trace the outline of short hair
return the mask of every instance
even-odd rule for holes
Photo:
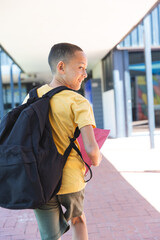
[[[48,62],[51,69],[52,73],[55,73],[56,71],[56,67],[59,61],[64,61],[64,62],[68,60],[73,56],[76,51],[84,51],[81,48],[73,44],[67,43],[60,43],[53,45],[53,46],[50,51],[48,58]]]

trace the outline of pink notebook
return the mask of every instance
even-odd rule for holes
[[[95,137],[99,147],[100,149],[109,135],[110,131],[110,130],[96,128],[92,129],[94,130]],[[83,143],[81,133],[80,135],[77,140],[78,140],[80,147],[81,153],[85,162],[90,166],[92,165],[91,162],[91,161],[88,156],[85,150],[84,145]],[[88,169],[86,166],[86,174],[88,170]]]

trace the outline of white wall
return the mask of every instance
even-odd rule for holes
[[[114,138],[115,136],[116,138],[116,128],[115,111],[115,107],[114,94],[114,90],[110,90],[103,93],[103,115],[104,125],[104,129],[110,129],[110,134],[109,136]]]
[[[92,74],[93,78],[101,78],[102,76],[102,71],[101,60],[100,62],[96,64],[92,70]]]
[[[93,79],[101,79],[101,88],[103,92],[103,81],[102,83],[103,76],[102,67],[102,63],[100,60],[100,62],[96,64],[94,68],[92,70],[92,75]]]
[[[96,65],[95,66],[92,71],[92,75],[93,79],[97,79],[99,78],[101,79],[102,95],[103,114],[104,129],[110,129],[110,135],[108,136],[115,138],[116,136],[116,128],[115,111],[115,107],[114,94],[114,90],[111,90],[104,92],[103,87],[103,76],[102,65],[102,61],[101,61]]]

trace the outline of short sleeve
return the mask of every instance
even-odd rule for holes
[[[92,108],[88,100],[80,95],[78,96],[76,96],[74,100],[75,100],[73,104],[72,105],[72,110],[74,117],[74,121],[78,126],[80,130],[83,126],[92,125],[94,129],[96,127],[95,120]]]

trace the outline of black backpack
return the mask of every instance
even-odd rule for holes
[[[5,208],[14,209],[35,209],[48,202],[59,191],[61,184],[63,168],[70,153],[73,147],[77,151],[80,156],[83,157],[74,142],[81,132],[79,130],[77,126],[73,137],[69,136],[70,140],[70,143],[63,156],[59,153],[53,140],[51,128],[49,120],[49,99],[55,94],[63,90],[72,90],[62,86],[54,89],[43,95],[42,97],[38,98],[36,89],[31,90],[30,97],[26,103],[17,107],[8,113],[2,120],[0,124],[0,206]],[[91,169],[90,172],[90,180],[92,176]]]

